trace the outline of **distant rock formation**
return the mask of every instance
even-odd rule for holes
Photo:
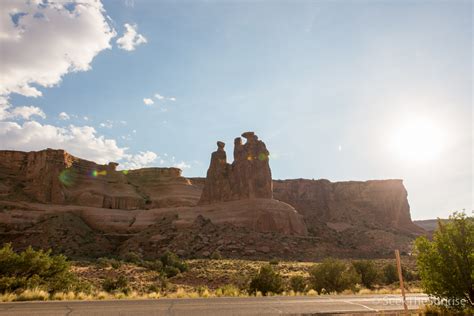
[[[274,197],[293,206],[301,214],[305,217],[308,227],[315,226],[319,223],[323,223],[338,230],[360,227],[385,230],[389,228],[393,230],[409,232],[421,232],[420,228],[413,224],[410,215],[410,208],[407,198],[407,193],[402,180],[395,179],[387,180],[332,182],[324,179],[318,180],[296,179],[292,180],[274,180]]]
[[[271,172],[269,164],[269,153],[264,142],[258,139],[254,132],[246,132],[241,135],[247,140],[244,145],[240,136],[234,140],[234,150],[233,154],[234,160],[232,164],[227,163],[226,153],[224,149],[225,145],[223,142],[217,142],[218,149],[212,153],[211,160],[201,197],[199,203],[200,205],[226,201],[259,198],[272,199],[272,183]]]
[[[65,204],[118,209],[140,209],[156,207],[185,206],[196,205],[200,194],[200,189],[192,186],[191,181],[181,176],[181,170],[177,168],[145,168],[137,170],[123,171],[116,171],[118,164],[113,162],[103,165],[75,157],[62,150],[47,149],[36,152],[0,151],[0,200],[38,202],[52,204]]]

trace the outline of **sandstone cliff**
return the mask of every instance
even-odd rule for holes
[[[181,170],[176,168],[148,168],[123,172],[116,170],[117,164],[100,165],[93,162],[75,157],[62,150],[49,149],[37,152],[0,151],[0,199],[14,201],[25,201],[58,204],[65,204],[118,209],[140,209],[156,207],[195,205],[199,198],[200,190],[193,186],[190,181],[181,176]]]
[[[407,198],[407,192],[401,180],[382,180],[337,182],[333,183],[327,180],[316,180],[297,179],[293,180],[274,180],[274,197],[295,207],[305,218],[309,225],[319,222],[324,223],[339,231],[352,227],[363,227],[375,229],[396,230],[410,232],[419,232],[418,227],[411,222],[410,209]]]

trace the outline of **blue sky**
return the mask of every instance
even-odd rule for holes
[[[95,136],[113,140],[130,154],[149,151],[160,157],[147,164],[155,166],[186,165],[184,176],[204,176],[217,139],[227,142],[228,157],[232,156],[233,138],[248,130],[255,131],[266,144],[271,154],[271,166],[274,178],[326,178],[332,181],[402,178],[407,188],[413,219],[447,217],[453,210],[473,210],[472,127],[472,1],[223,1],[188,2],[127,0],[123,1],[103,1],[103,14],[110,16],[109,25],[118,34],[110,40],[110,48],[98,50],[87,71],[67,72],[61,81],[49,87],[30,81],[43,95],[35,98],[12,92],[8,94],[10,106],[32,105],[41,109],[45,117],[36,119],[40,124],[58,127],[89,126],[95,129]],[[130,51],[117,48],[116,40],[125,32],[125,23],[133,24],[146,41]],[[422,125],[427,121],[431,129],[414,130],[422,134],[402,139],[399,151],[414,150],[409,160],[391,147],[393,137],[403,129]],[[434,154],[424,159],[413,159],[422,156],[424,146],[429,150],[435,145]],[[60,111],[69,114],[70,120],[59,120]],[[144,105],[143,98],[152,98],[154,105]],[[165,97],[162,101],[153,96],[157,93]],[[74,41],[76,34],[70,32],[70,38]],[[22,117],[14,120],[23,125]]]

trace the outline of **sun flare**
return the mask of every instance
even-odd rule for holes
[[[434,121],[427,118],[418,118],[407,120],[398,126],[391,136],[390,143],[389,143],[392,153],[401,159],[407,162],[419,163],[432,161],[440,155],[443,149],[445,138],[445,134],[441,127],[437,125]]]

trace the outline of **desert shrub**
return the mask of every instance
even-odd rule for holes
[[[110,266],[114,269],[117,269],[121,267],[122,266],[122,262],[119,260],[111,258],[109,262],[110,262]]]
[[[392,263],[388,263],[383,267],[382,271],[382,275],[383,283],[387,285],[388,285],[399,282],[398,271],[396,265]],[[416,279],[416,275],[402,266],[402,276],[405,282],[406,281],[412,281],[412,280]]]
[[[167,251],[166,253],[162,255],[160,259],[163,265],[165,272],[168,267],[176,268],[179,272],[177,273],[187,271],[188,267],[186,263],[182,260],[175,254],[171,252]],[[173,271],[177,271],[174,269],[169,268],[168,270]]]
[[[279,264],[279,260],[275,258],[271,259],[269,262],[269,264],[274,265],[278,265]]]
[[[180,271],[177,267],[171,266],[165,266],[163,270],[164,275],[169,278],[173,277],[179,274],[180,272]]]
[[[397,268],[394,264],[390,263],[389,263],[384,266],[382,271],[383,275],[383,282],[388,285],[392,284],[399,281],[398,279],[398,275]]]
[[[240,295],[240,289],[234,285],[232,284],[227,284],[220,287],[216,290],[216,295],[218,296],[237,297]]]
[[[307,283],[305,278],[302,276],[296,275],[298,276],[292,276],[290,279],[290,288],[295,292],[297,292],[301,293],[305,291]]]
[[[361,260],[357,261],[353,261],[352,264],[355,270],[360,276],[362,285],[369,289],[373,289],[374,286],[377,281],[378,277],[378,273],[377,269],[375,265],[372,261],[368,260]]]
[[[221,252],[220,254],[219,250],[214,251],[211,255],[211,259],[218,260],[222,259]]]
[[[40,250],[36,251],[30,247],[19,253],[14,252],[10,244],[5,244],[0,250],[0,292],[2,293],[36,288],[40,288],[50,293],[58,291],[65,291],[74,290],[78,282],[77,278],[70,270],[70,265],[65,256],[61,255],[51,255],[51,250],[46,251]]]
[[[122,263],[121,261],[116,259],[112,258],[101,257],[96,260],[96,265],[101,268],[105,268],[112,267],[113,269],[117,269],[121,267]]]
[[[161,272],[163,268],[163,263],[159,260],[156,260],[152,261],[143,261],[140,265],[150,270]]]
[[[126,277],[122,275],[121,275],[117,278],[106,278],[102,283],[102,289],[110,293],[113,292],[120,292],[127,293],[131,290],[130,289],[128,285],[128,281]]]
[[[249,292],[254,295],[258,291],[265,295],[266,295],[270,292],[275,293],[281,293],[283,290],[283,282],[282,278],[278,273],[274,271],[272,266],[268,264],[261,267],[257,275],[254,276],[251,281],[249,287]]]
[[[446,304],[446,308],[456,309],[474,307],[474,218],[466,216],[464,213],[454,213],[450,218],[450,222],[446,223],[438,222],[438,227],[433,236],[433,240],[429,241],[426,237],[419,237],[415,243],[418,270],[421,278],[422,286],[426,293],[435,297],[446,300],[452,304]]]
[[[123,256],[123,260],[130,263],[139,264],[142,262],[142,259],[140,255],[135,252],[128,252]]]
[[[312,288],[320,294],[323,293],[323,289],[326,293],[336,292],[339,293],[347,289],[355,291],[357,283],[360,283],[360,277],[352,266],[346,265],[343,261],[331,258],[327,258],[321,263],[313,266],[310,270],[310,281]]]

